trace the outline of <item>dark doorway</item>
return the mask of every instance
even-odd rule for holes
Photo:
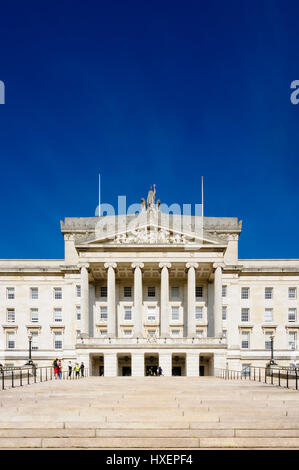
[[[122,376],[131,376],[131,367],[127,366],[123,366],[122,369]]]
[[[199,373],[200,371],[199,375],[201,376],[204,376],[205,375],[204,372],[205,367],[204,366],[200,366],[200,370]]]
[[[157,375],[157,366],[148,366],[147,364],[146,369],[146,376]]]
[[[172,368],[172,376],[179,376],[183,375],[181,373],[181,368],[180,366],[176,366]]]
[[[100,376],[104,376],[104,366],[99,366],[99,374]]]

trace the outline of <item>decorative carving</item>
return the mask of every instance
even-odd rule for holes
[[[169,269],[171,268],[171,263],[167,262],[160,262],[159,264],[159,268],[161,269],[165,267]]]
[[[111,268],[115,269],[117,268],[117,264],[113,262],[108,262],[104,264],[105,269]]]
[[[131,264],[131,267],[134,269],[138,267],[138,268],[143,269],[144,267],[144,263],[140,262],[135,262]]]
[[[148,193],[147,200],[147,210],[156,208],[155,207],[155,197],[156,193],[155,184],[154,185],[154,191],[150,185],[150,189]]]
[[[194,262],[192,263],[188,263],[190,262],[186,263],[186,267],[187,269],[192,268],[197,269],[199,265],[197,265],[199,264]]]
[[[116,236],[114,241],[118,244],[186,244],[195,243],[194,239],[187,238],[184,234],[176,233],[172,233],[165,229],[161,229],[153,228],[148,231],[145,227],[140,229],[133,229],[130,233],[126,233],[120,234]]]

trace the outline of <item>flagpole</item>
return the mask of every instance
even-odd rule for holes
[[[202,178],[202,183],[201,181],[202,185],[202,218],[204,215],[204,201],[203,186],[203,175]]]

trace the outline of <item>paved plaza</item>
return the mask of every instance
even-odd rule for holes
[[[81,380],[45,382],[3,391],[0,394],[0,448],[105,449],[109,448],[118,449],[133,448],[154,449],[269,448],[299,448],[299,393],[295,391],[255,382],[228,381],[212,377],[121,377],[115,378],[89,377]]]

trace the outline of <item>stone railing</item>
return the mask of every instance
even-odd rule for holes
[[[196,338],[198,337],[190,338],[157,338],[153,337],[145,338],[114,338],[106,337],[104,338],[91,338],[77,339],[77,348],[80,348],[80,346],[107,346],[111,345],[120,346],[120,345],[125,346],[137,346],[135,345],[153,346],[158,345],[162,347],[166,345],[175,347],[182,346],[187,346],[212,347],[210,346],[219,347],[226,347],[227,342],[225,338],[216,338],[212,337]]]

